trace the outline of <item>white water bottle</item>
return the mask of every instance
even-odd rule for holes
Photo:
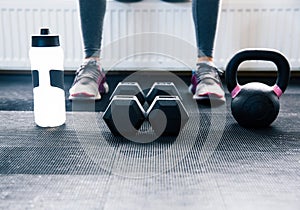
[[[59,36],[50,34],[48,28],[41,28],[39,35],[32,35],[32,42],[29,54],[31,65],[33,85],[34,107],[34,118],[37,125],[41,127],[56,127],[64,124],[66,120],[64,82],[64,57],[63,50],[60,45]]]

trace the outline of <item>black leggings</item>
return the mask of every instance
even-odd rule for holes
[[[79,0],[80,20],[83,39],[85,58],[92,57],[99,57],[100,55],[101,42],[102,38],[103,22],[106,9],[106,0]],[[193,20],[194,20],[196,36],[198,52],[198,57],[208,56],[209,57],[213,57],[213,50],[218,19],[220,0],[193,0],[192,3]]]

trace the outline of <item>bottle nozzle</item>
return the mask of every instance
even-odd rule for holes
[[[34,47],[55,47],[60,46],[59,39],[59,35],[55,34],[50,34],[50,29],[46,27],[41,27],[40,30],[40,34],[32,35],[32,42],[31,46]]]
[[[42,35],[48,35],[50,32],[49,28],[41,28],[40,33]]]

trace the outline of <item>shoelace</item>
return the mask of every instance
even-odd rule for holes
[[[82,64],[78,70],[77,70],[75,74],[76,74],[76,81],[78,81],[83,78],[90,78],[96,81],[98,80],[100,72],[97,65],[97,61],[89,61],[88,63],[84,64]],[[94,69],[87,68],[85,67],[89,65],[90,66],[92,65],[96,67],[97,71],[94,71]],[[86,73],[88,74],[85,74]]]
[[[199,82],[204,79],[212,79],[217,82],[220,83],[219,76],[224,74],[224,71],[220,69],[214,67],[206,64],[197,64],[198,67],[196,73],[195,71],[196,77],[198,81]],[[205,67],[200,70],[199,71],[200,67]]]

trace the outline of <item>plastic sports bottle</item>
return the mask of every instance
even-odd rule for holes
[[[31,39],[32,43],[29,52],[31,67],[33,86],[34,110],[34,119],[36,124],[41,127],[55,127],[64,124],[66,120],[64,82],[64,54],[59,41],[59,35],[50,34],[49,28],[41,28],[40,34],[32,35]]]

